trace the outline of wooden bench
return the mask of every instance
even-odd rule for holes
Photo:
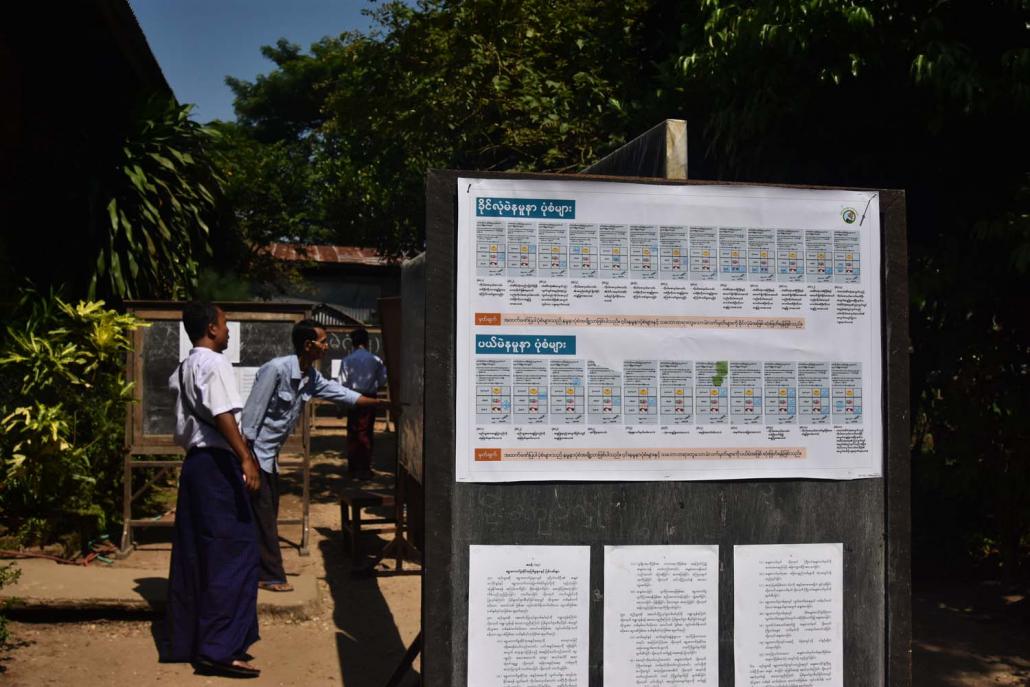
[[[341,536],[344,547],[349,550],[352,558],[355,563],[361,562],[361,531],[363,526],[380,531],[383,525],[393,524],[396,520],[394,514],[395,498],[392,493],[366,490],[354,488],[346,490],[341,494],[340,504],[341,512]],[[391,509],[389,515],[362,519],[362,508],[382,507]]]

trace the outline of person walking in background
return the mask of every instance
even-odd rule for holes
[[[368,332],[363,328],[357,328],[350,333],[353,350],[341,363],[340,372],[340,383],[346,387],[366,396],[375,397],[379,389],[387,383],[387,372],[383,361],[368,350],[369,340]],[[355,407],[349,410],[347,417],[347,443],[348,475],[360,480],[368,480],[372,478],[371,465],[372,461],[376,407]]]
[[[242,413],[242,430],[260,465],[261,483],[251,502],[258,529],[260,564],[257,586],[270,591],[283,592],[293,591],[293,587],[287,582],[280,549],[277,525],[279,507],[278,454],[304,410],[305,403],[313,397],[335,402],[346,407],[367,408],[374,412],[381,405],[374,395],[365,396],[321,375],[314,365],[324,354],[328,347],[326,331],[317,322],[307,319],[299,322],[293,327],[291,338],[295,353],[275,358],[260,367]]]
[[[171,649],[163,659],[172,662],[192,662],[199,672],[236,677],[257,677],[261,672],[246,661],[248,648],[259,639],[257,612],[258,543],[247,492],[259,489],[259,469],[239,430],[239,417],[242,406],[233,368],[222,353],[228,346],[229,332],[224,311],[212,304],[191,302],[183,308],[182,323],[194,347],[169,379],[169,389],[176,393],[174,442],[187,451],[181,471],[175,515],[167,606]]]

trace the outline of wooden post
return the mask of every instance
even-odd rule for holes
[[[298,555],[305,556],[310,555],[309,544],[310,520],[310,453],[311,427],[313,415],[313,410],[310,403],[305,405],[302,416],[302,441],[303,445],[302,490],[302,532]]]
[[[667,119],[657,125],[585,169],[580,173],[590,175],[645,177],[675,180],[684,180],[688,179],[687,140],[687,121],[679,119]]]
[[[133,545],[132,528],[130,524],[132,517],[132,470],[131,465],[132,457],[131,448],[133,441],[135,393],[133,398],[126,403],[125,432],[123,451],[123,529],[119,549],[119,557],[128,556]],[[133,350],[126,351],[126,375],[129,382],[135,384],[135,364],[141,333],[137,330],[132,333],[133,343]]]

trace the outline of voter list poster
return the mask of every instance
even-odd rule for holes
[[[457,305],[456,480],[486,482],[546,480],[695,480],[788,477],[847,479],[881,476],[882,459],[881,402],[880,229],[877,193],[715,185],[675,186],[569,181],[459,179]]]

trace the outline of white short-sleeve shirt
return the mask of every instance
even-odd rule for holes
[[[232,412],[239,426],[242,404],[233,368],[226,357],[205,347],[194,347],[182,365],[183,390],[179,388],[179,367],[174,371],[169,379],[169,389],[176,394],[175,412],[176,416],[175,443],[187,450],[196,447],[206,447],[232,450],[227,441],[213,425],[215,416],[227,412]],[[202,420],[188,410],[182,398],[185,393]]]

